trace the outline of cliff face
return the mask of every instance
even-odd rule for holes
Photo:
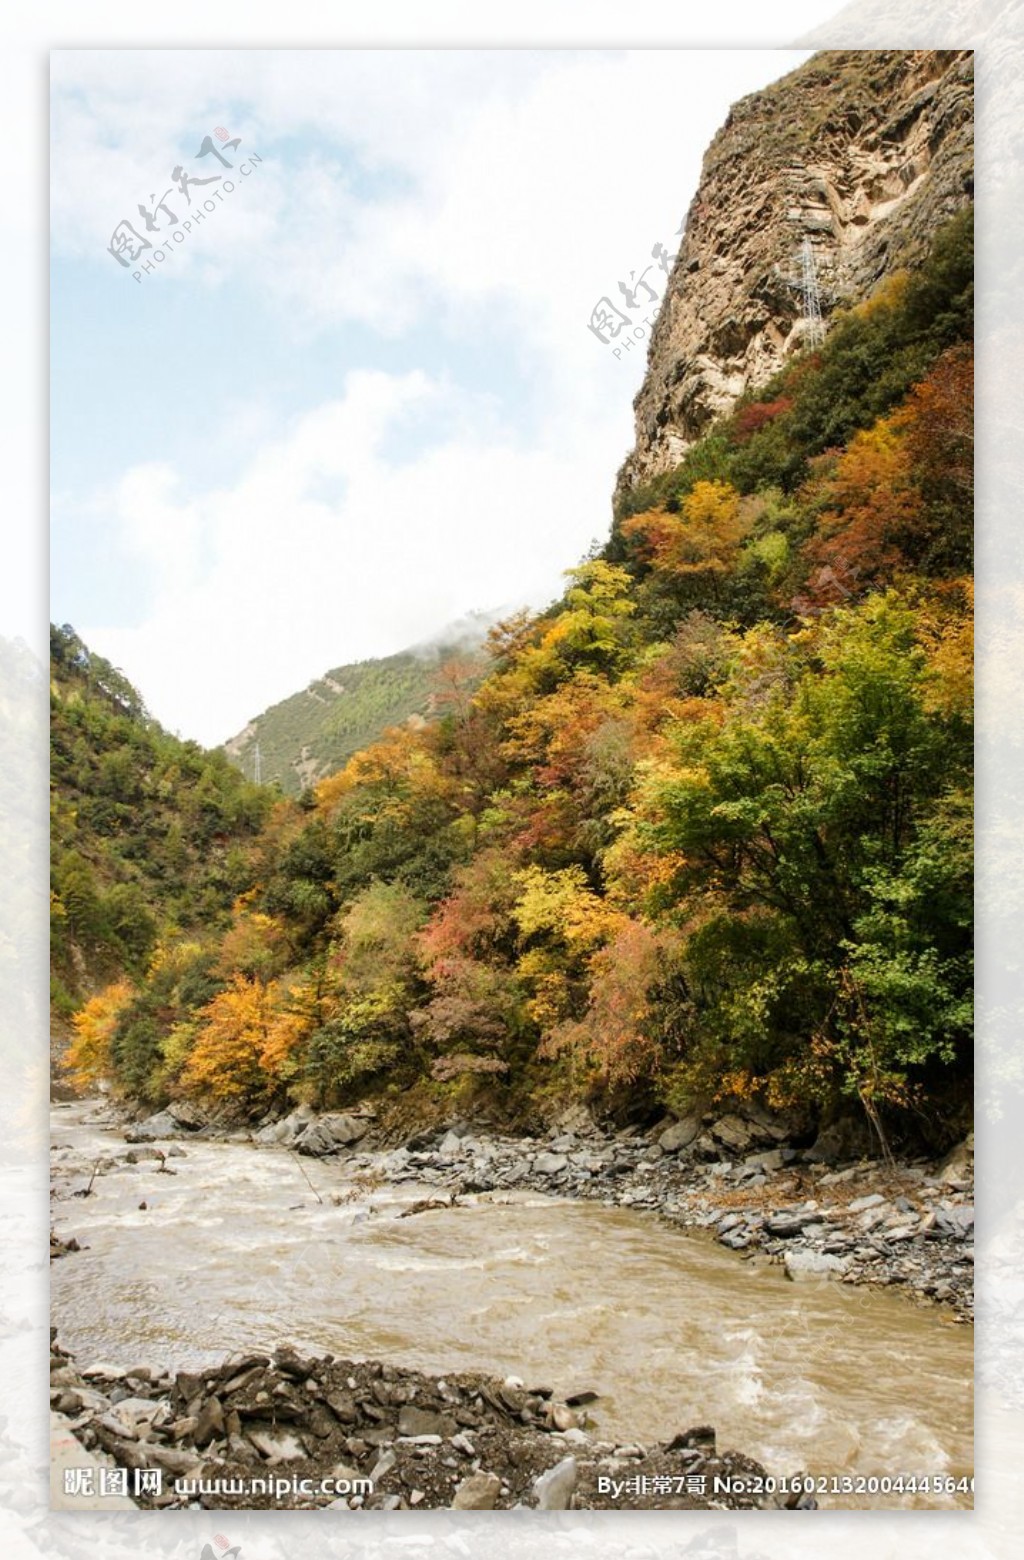
[[[823,51],[780,82],[735,104],[704,158],[700,185],[688,213],[683,240],[651,338],[645,382],[635,400],[636,446],[619,473],[617,497],[678,463],[691,443],[747,389],[765,382],[807,336],[799,280],[804,239],[812,246],[824,322],[837,306],[864,298],[886,274],[916,260],[940,225],[973,196],[973,57],[970,51]]]

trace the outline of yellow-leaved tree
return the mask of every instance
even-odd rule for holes
[[[229,986],[212,999],[200,1012],[198,1028],[191,1053],[181,1075],[182,1084],[186,1091],[222,1103],[255,1105],[267,1096],[270,1078],[261,1061],[270,1035],[271,990],[258,979],[236,974]]]
[[[133,995],[133,989],[127,981],[119,981],[109,985],[87,1002],[74,1016],[72,1020],[75,1036],[65,1056],[65,1064],[76,1087],[85,1092],[113,1074],[111,1044],[119,1016]]]

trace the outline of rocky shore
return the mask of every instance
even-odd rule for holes
[[[781,1262],[792,1280],[824,1279],[893,1289],[926,1304],[942,1305],[958,1322],[972,1319],[974,1241],[973,1134],[940,1161],[887,1162],[864,1152],[865,1141],[848,1128],[826,1130],[804,1146],[795,1146],[792,1122],[763,1112],[665,1119],[649,1130],[603,1131],[583,1107],[575,1107],[542,1135],[497,1137],[467,1121],[414,1133],[397,1147],[388,1145],[389,1131],[370,1110],[318,1115],[305,1107],[246,1132],[205,1121],[192,1105],[174,1106],[126,1128],[126,1139],[145,1146],[188,1138],[190,1134],[238,1136],[312,1158],[344,1156],[347,1170],[368,1184],[421,1182],[448,1199],[527,1189],[652,1212],[685,1229],[705,1232],[744,1257]]]
[[[81,1446],[105,1468],[123,1470],[123,1488],[141,1507],[227,1509],[541,1509],[808,1509],[817,1503],[799,1490],[765,1491],[766,1470],[748,1457],[717,1447],[715,1430],[705,1425],[683,1430],[666,1443],[626,1445],[592,1438],[587,1429],[586,1403],[597,1399],[590,1391],[558,1403],[546,1385],[463,1373],[436,1377],[382,1363],[301,1356],[291,1348],[233,1358],[205,1371],[166,1373],[141,1365],[125,1370],[101,1362],[81,1367],[55,1341],[51,1342],[51,1407]],[[157,1471],[160,1489],[135,1475]]]

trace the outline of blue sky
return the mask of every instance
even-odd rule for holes
[[[807,56],[790,51],[62,51],[52,56],[52,613],[125,670],[164,724],[208,743],[224,740],[264,707],[342,661],[389,652],[426,637],[469,610],[543,604],[609,521],[610,486],[633,437],[631,402],[644,371],[644,345],[619,358],[586,329],[593,303],[650,260],[656,242],[674,249],[707,142],[736,98],[775,79]],[[234,177],[237,188],[140,283],[105,251],[116,223],[168,188],[178,163],[193,177]],[[228,160],[260,154],[245,181],[196,151],[217,126],[242,139]],[[167,203],[184,220],[185,200],[176,189]]]

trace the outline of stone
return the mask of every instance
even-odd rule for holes
[[[880,1207],[885,1201],[884,1197],[880,1194],[875,1193],[855,1199],[848,1204],[848,1213],[859,1213],[866,1210]]]
[[[744,1162],[745,1166],[751,1167],[756,1171],[774,1172],[782,1168],[785,1162],[783,1150],[776,1148],[763,1151],[747,1157]]]
[[[267,1460],[273,1463],[301,1458],[305,1455],[305,1449],[296,1435],[282,1430],[260,1429],[251,1426],[246,1432],[250,1441]]]
[[[534,1163],[534,1169],[536,1173],[544,1175],[555,1175],[566,1168],[568,1161],[566,1154],[543,1152],[538,1154]]]
[[[370,1129],[372,1122],[369,1117],[346,1113],[333,1113],[320,1117],[320,1124],[338,1145],[347,1146],[362,1140]]]
[[[810,1220],[807,1215],[785,1212],[769,1215],[765,1222],[765,1228],[772,1235],[783,1238],[790,1238],[800,1235],[804,1227]]]
[[[663,1152],[668,1154],[677,1153],[691,1145],[700,1134],[701,1126],[699,1117],[687,1116],[676,1121],[660,1134],[656,1142]]]
[[[225,1424],[222,1406],[218,1397],[212,1396],[204,1401],[198,1415],[193,1438],[197,1446],[202,1446],[225,1433]]]
[[[124,1133],[125,1140],[130,1143],[143,1143],[172,1136],[181,1130],[178,1122],[169,1111],[161,1111],[126,1129]]]
[[[715,1142],[731,1152],[743,1153],[753,1144],[756,1134],[750,1124],[733,1114],[727,1114],[714,1123],[710,1129],[711,1137]]]
[[[397,1458],[393,1449],[387,1447],[379,1456],[369,1476],[374,1485],[378,1485],[385,1475],[397,1465]]]
[[[958,1205],[952,1207],[938,1210],[936,1216],[939,1226],[946,1228],[956,1235],[962,1238],[974,1231],[975,1211],[973,1205]]]
[[[578,1466],[575,1456],[569,1455],[542,1474],[533,1483],[533,1494],[539,1510],[568,1510],[578,1481]]]
[[[202,1466],[202,1458],[194,1451],[174,1448],[154,1443],[146,1443],[145,1454],[148,1463],[162,1468],[176,1476],[189,1476]]]
[[[398,1434],[404,1437],[417,1437],[425,1435],[443,1435],[445,1427],[444,1417],[438,1412],[418,1408],[412,1405],[404,1405],[400,1411],[398,1421]]]
[[[207,1118],[202,1110],[190,1101],[179,1100],[172,1102],[165,1107],[166,1113],[173,1118],[179,1127],[191,1131],[198,1130],[207,1125]]]
[[[844,1274],[847,1270],[849,1265],[847,1260],[835,1254],[803,1249],[796,1249],[785,1252],[784,1262],[787,1278],[797,1281],[832,1278]]]
[[[342,1424],[352,1424],[356,1422],[358,1415],[354,1397],[349,1394],[334,1389],[326,1395],[326,1403]]]
[[[318,1120],[307,1126],[294,1141],[293,1146],[296,1152],[302,1155],[312,1157],[325,1157],[338,1152],[339,1144],[324,1124]]]
[[[501,1480],[496,1474],[480,1471],[469,1476],[458,1485],[451,1503],[451,1509],[460,1510],[494,1510],[501,1490]]]

